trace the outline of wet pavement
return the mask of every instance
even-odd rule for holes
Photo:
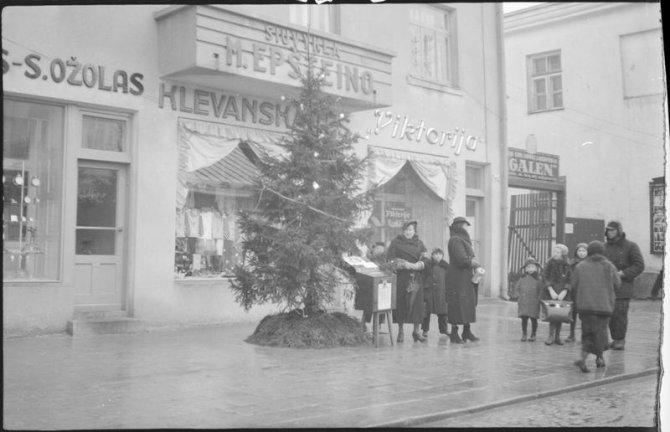
[[[608,367],[583,374],[572,363],[579,353],[579,345],[547,346],[542,342],[548,333],[547,323],[540,323],[538,342],[520,342],[520,321],[516,316],[516,304],[496,299],[484,299],[478,307],[478,321],[471,329],[482,341],[452,346],[444,336],[438,336],[435,322],[427,343],[408,342],[390,346],[387,335],[382,335],[381,346],[311,350],[260,347],[243,342],[254,330],[254,324],[191,328],[185,330],[75,338],[63,335],[4,340],[4,429],[215,428],[267,427],[271,428],[405,426],[419,425],[520,402],[637,377],[657,376],[659,365],[661,301],[632,301],[630,309],[629,334],[625,351],[607,351],[605,357]]]
[[[522,427],[630,427],[651,428],[655,427],[657,394],[656,386],[657,376],[650,375],[638,378],[628,379],[553,396],[506,406],[472,414],[455,417],[420,425],[424,427],[456,427],[460,428],[473,427],[481,428]]]

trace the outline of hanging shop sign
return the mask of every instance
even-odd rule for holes
[[[666,219],[665,196],[665,177],[655,178],[650,184],[650,213],[651,219],[650,223],[651,245],[651,254],[663,254],[665,245]]]
[[[542,153],[530,153],[524,150],[515,148],[508,148],[508,171],[510,178],[513,177],[525,179],[548,181],[559,181],[559,156],[557,155]]]
[[[2,48],[2,65],[3,75],[10,72],[12,68],[20,69],[26,78],[37,80],[49,81],[58,84],[63,84],[75,87],[84,87],[108,92],[121,93],[129,93],[136,96],[142,95],[144,91],[143,74],[136,72],[132,73],[122,69],[110,69],[106,66],[91,63],[79,60],[77,57],[73,56],[68,59],[58,58],[52,58],[48,59],[41,55],[33,52],[22,57],[14,58],[10,55],[10,51]]]
[[[405,116],[389,111],[374,110],[374,115],[376,119],[376,127],[373,129],[367,129],[363,139],[370,139],[373,133],[377,135],[384,133],[389,133],[391,138],[418,143],[424,141],[432,145],[441,146],[447,145],[454,149],[454,154],[459,156],[464,148],[470,151],[476,151],[477,147],[484,144],[483,138],[470,134],[464,129],[457,127],[450,130],[445,130],[427,126],[425,120],[415,120]]]
[[[277,25],[275,21],[267,21],[216,5],[175,6],[157,14],[160,66],[162,75],[176,81],[184,81],[214,88],[242,88],[262,92],[267,84],[285,86],[294,89],[300,86],[300,78],[311,66],[322,74],[325,92],[345,98],[344,104],[363,106],[367,109],[390,105],[384,101],[391,98],[391,54],[378,50],[351,44],[335,35],[331,37],[288,25]]]

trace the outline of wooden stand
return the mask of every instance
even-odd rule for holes
[[[390,339],[391,345],[394,345],[393,340],[392,325],[391,321],[392,317],[391,310],[387,310],[383,311],[376,311],[372,312],[373,341],[375,345],[375,347],[379,347],[379,337],[380,315],[384,315],[388,328],[388,332]]]

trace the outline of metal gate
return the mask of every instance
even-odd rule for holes
[[[552,245],[555,239],[556,209],[557,202],[553,192],[542,191],[519,195],[511,195],[510,222],[508,229],[508,265],[509,297],[515,300],[516,294],[513,288],[519,277],[519,271],[528,257],[534,257],[541,265],[550,258]]]

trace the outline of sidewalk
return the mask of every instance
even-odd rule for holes
[[[191,328],[186,330],[76,338],[64,335],[4,340],[4,429],[214,428],[251,428],[410,426],[514,402],[658,372],[662,301],[632,301],[626,351],[606,351],[607,367],[583,374],[572,364],[580,348],[575,344],[546,346],[547,323],[540,323],[538,342],[520,342],[520,321],[516,316],[516,304],[495,299],[481,301],[473,331],[482,341],[463,345],[450,345],[445,336],[439,337],[434,316],[428,343],[407,342],[390,346],[387,336],[379,347],[304,350],[260,347],[243,342],[255,325]]]

